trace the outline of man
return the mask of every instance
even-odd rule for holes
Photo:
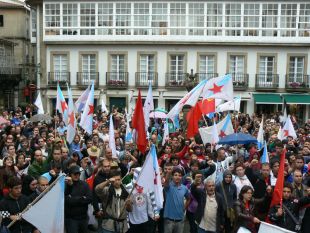
[[[190,194],[188,189],[181,183],[182,179],[182,172],[179,168],[175,168],[172,173],[168,172],[165,179],[164,188],[165,193],[166,197],[166,201],[164,211],[165,227],[164,232],[166,233],[179,232],[183,232],[184,220],[184,211],[189,203],[190,199]],[[184,198],[187,202],[184,206]],[[172,174],[172,180],[170,179]]]
[[[37,181],[38,181],[38,184],[35,192],[29,196],[29,198],[30,202],[31,202],[37,198],[49,185],[49,182],[47,178],[43,176],[40,176]]]
[[[292,185],[293,187],[293,191],[292,195],[296,198],[299,199],[307,195],[307,187],[303,184],[302,183],[303,179],[302,172],[299,170],[295,170],[293,173],[293,177],[294,181]]]
[[[241,190],[243,186],[247,185],[253,188],[253,187],[250,181],[246,175],[245,174],[245,170],[242,164],[240,163],[238,163],[235,167],[236,176],[234,182],[235,186],[236,184],[237,192],[237,196],[239,195],[240,191]]]
[[[88,204],[90,204],[92,200],[92,195],[88,185],[85,181],[80,181],[80,167],[75,165],[69,168],[69,177],[66,178],[67,184],[65,190],[65,217],[66,233],[88,233],[88,213],[87,215],[88,208]]]
[[[65,122],[61,121],[58,128],[57,127],[57,132],[58,132],[60,136],[64,136],[64,134],[67,129],[67,128],[64,123]]]
[[[192,186],[192,194],[197,199],[198,205],[195,217],[198,227],[198,233],[211,233],[220,232],[224,229],[223,224],[224,226],[224,221],[223,201],[220,196],[215,194],[215,183],[212,178],[208,178],[204,181],[205,185],[205,190],[199,189],[197,187],[198,184],[195,181]]]
[[[27,207],[29,203],[29,199],[26,196],[22,195],[22,183],[20,179],[16,177],[13,177],[9,179],[8,184],[9,190],[9,194],[2,199],[0,203],[0,210],[2,217],[2,222],[5,226],[9,225],[10,221],[17,220],[15,224],[9,229],[11,233],[31,233],[33,230],[33,226],[21,218],[19,214]]]
[[[104,213],[103,212],[104,218],[102,222],[102,226],[103,230],[102,233],[126,233],[128,229],[127,222],[127,212],[132,211],[131,200],[127,198],[129,195],[125,188],[121,184],[121,175],[119,171],[114,171],[114,172],[111,176],[113,177],[106,181],[105,181],[100,184],[96,186],[95,191],[99,198],[101,199]]]
[[[51,166],[51,170],[50,171],[43,174],[42,176],[46,178],[48,181],[50,185],[54,180],[56,180],[60,173],[61,173],[62,167],[61,163],[53,161],[52,161],[50,165]]]
[[[43,174],[48,171],[48,165],[49,167],[48,160],[44,160],[41,150],[36,150],[34,153],[34,162],[29,166],[28,171],[28,175],[32,176],[37,179],[37,178]]]

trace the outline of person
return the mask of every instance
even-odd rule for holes
[[[88,213],[87,215],[88,208],[88,204],[90,204],[92,200],[92,194],[90,189],[85,181],[80,181],[80,167],[74,164],[69,170],[69,177],[66,177],[65,198],[65,215],[66,233],[88,233]]]
[[[167,172],[164,184],[165,197],[166,197],[165,201],[164,216],[164,222],[165,226],[164,231],[166,233],[179,232],[183,232],[184,220],[184,211],[188,205],[190,200],[190,194],[188,189],[181,183],[182,177],[182,171],[178,168],[174,168],[173,173]],[[184,206],[184,197],[186,199],[186,203]],[[172,180],[170,179],[172,174]]]
[[[127,232],[128,228],[127,223],[127,213],[132,211],[132,205],[131,201],[128,197],[129,195],[127,191],[121,184],[121,175],[120,171],[116,170],[111,175],[111,179],[107,180],[96,186],[95,190],[97,195],[101,199],[103,212],[102,231],[101,233],[123,233]]]
[[[35,150],[34,155],[34,159],[33,163],[29,166],[28,171],[28,175],[32,176],[35,178],[37,178],[43,174],[48,171],[49,163],[47,159],[46,161],[43,157],[41,150]]]
[[[293,189],[292,195],[297,199],[299,199],[307,195],[307,190],[306,192],[307,186],[302,183],[303,179],[302,172],[299,170],[295,170],[293,173],[293,177],[294,181],[292,185]]]
[[[257,232],[257,228],[256,228],[260,221],[254,214],[254,210],[255,204],[263,202],[264,200],[269,198],[265,198],[258,199],[252,198],[253,192],[253,188],[250,186],[246,185],[241,188],[241,190],[239,194],[239,200],[237,200],[234,204],[234,206],[236,214],[236,223],[234,231],[236,232],[238,231],[240,227],[246,228],[246,229],[251,231],[251,232],[255,233]],[[270,195],[272,191],[271,186],[268,186],[266,191],[268,195]]]
[[[30,203],[28,198],[22,194],[22,182],[19,178],[15,177],[11,177],[8,181],[9,193],[4,199],[0,201],[0,209],[2,220],[2,225],[8,226],[12,221],[17,220],[10,228],[10,233],[31,233],[34,229],[32,225],[27,222],[20,217],[20,214],[28,205]]]
[[[216,193],[221,196],[221,197],[223,201],[224,219],[225,219],[224,224],[224,228],[225,232],[232,232],[233,230],[234,225],[235,221],[235,215],[233,209],[233,205],[234,203],[237,199],[237,189],[235,185],[232,181],[232,174],[230,170],[226,170],[223,174],[223,181],[216,185]]]
[[[245,174],[245,170],[242,164],[241,163],[237,163],[235,167],[236,176],[234,182],[237,188],[237,195],[239,195],[240,191],[241,190],[243,186],[247,185],[253,187],[250,181],[246,175]]]
[[[34,193],[32,193],[29,197],[30,202],[31,202],[37,198],[49,185],[49,182],[47,178],[43,176],[40,176],[37,181],[38,182],[37,187]]]
[[[8,194],[8,190],[7,183],[10,177],[14,177],[16,174],[16,172],[14,166],[13,158],[11,157],[5,157],[3,160],[4,167],[0,167],[0,196],[4,196]]]
[[[29,175],[27,175],[23,177],[22,182],[22,194],[28,197],[34,193],[37,187],[37,180],[33,177]]]
[[[224,228],[224,220],[223,201],[220,196],[215,194],[215,181],[210,177],[204,181],[205,189],[201,189],[197,188],[197,183],[195,182],[192,184],[191,189],[193,195],[197,201],[198,205],[197,210],[195,214],[195,219],[197,223],[198,227],[198,233],[208,233],[223,232]]]

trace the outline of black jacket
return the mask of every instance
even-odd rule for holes
[[[30,203],[28,198],[26,196],[22,195],[18,200],[14,199],[9,195],[8,195],[1,200],[0,205],[0,211],[2,211],[3,223],[6,227],[11,221],[8,215],[15,215],[22,212],[27,206]],[[33,227],[31,224],[24,220],[19,220],[9,229],[11,233],[27,233],[32,232]]]
[[[205,189],[196,188],[198,187],[193,183],[191,186],[191,190],[192,194],[195,198],[196,199],[198,204],[196,212],[194,216],[195,218],[195,220],[198,224],[199,225],[204,215],[205,208],[206,202],[206,198],[207,194]],[[224,224],[224,218],[223,201],[220,195],[215,195],[218,207],[217,208],[216,228],[216,232],[221,232],[220,226],[223,226]]]
[[[99,211],[99,203],[101,203],[101,202],[95,191],[96,186],[101,183],[109,179],[110,178],[110,174],[108,172],[107,174],[102,171],[99,171],[95,177],[94,179],[93,186],[93,191],[92,189],[93,196],[93,200],[92,202],[94,210],[95,213]]]
[[[74,181],[72,185],[66,185],[65,194],[65,217],[77,220],[87,219],[88,203],[89,205],[92,201],[92,194],[90,189],[87,183],[83,181],[80,180],[75,182]]]
[[[216,185],[216,193],[221,196],[221,197],[223,201],[223,208],[225,212],[227,209],[227,207],[230,208],[232,208],[234,203],[237,199],[237,190],[236,185],[232,183],[228,184],[223,181],[222,182]],[[226,204],[225,198],[224,195],[224,191],[225,190],[226,195],[227,199],[227,206]],[[222,183],[223,185],[223,187],[222,189]]]

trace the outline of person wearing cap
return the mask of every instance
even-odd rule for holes
[[[80,166],[74,165],[69,168],[69,175],[66,179],[65,196],[65,224],[67,233],[88,233],[88,206],[92,201],[92,194],[90,189],[88,185],[85,181],[80,180]]]

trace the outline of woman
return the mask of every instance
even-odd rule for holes
[[[253,212],[255,205],[256,204],[261,203],[267,199],[264,197],[260,199],[256,199],[252,198],[253,192],[253,188],[250,186],[246,185],[241,188],[241,190],[239,194],[239,200],[234,203],[234,206],[236,214],[237,221],[236,224],[235,232],[237,232],[240,227],[247,229],[249,232],[256,233],[257,231],[258,224],[260,223],[260,220],[254,216],[254,212]],[[268,195],[268,199],[269,198],[272,191],[271,186],[268,186],[267,190],[266,191]]]
[[[22,181],[22,192],[25,196],[29,197],[31,195],[36,191],[37,185],[37,180],[33,177],[29,175],[28,175],[24,176],[24,177]]]
[[[17,171],[17,175],[20,179],[23,175],[24,174],[28,172],[26,172],[28,165],[29,167],[29,161],[31,160],[30,158],[26,158],[25,153],[20,151],[17,153],[16,162],[16,166],[18,170]]]
[[[6,196],[9,192],[9,190],[7,186],[7,182],[9,179],[10,178],[15,176],[16,174],[16,168],[14,167],[14,163],[13,158],[8,156],[3,159],[3,167],[0,168],[0,196]]]

